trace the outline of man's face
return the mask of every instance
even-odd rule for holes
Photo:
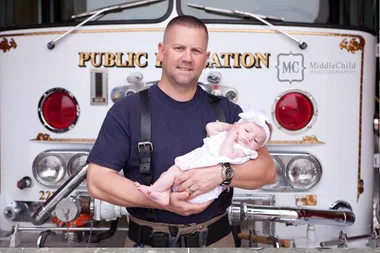
[[[209,56],[209,52],[207,52],[207,36],[205,31],[200,28],[191,28],[179,25],[176,25],[168,29],[164,43],[159,43],[159,57],[162,62],[163,75],[173,84],[184,86],[195,85],[198,81],[198,79],[206,65]]]

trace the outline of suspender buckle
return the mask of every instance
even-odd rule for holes
[[[144,184],[146,185],[150,185],[152,181],[152,177],[151,158],[151,154],[153,150],[153,145],[152,143],[148,141],[143,141],[145,142],[139,142],[138,145],[138,149],[140,156],[140,172],[144,177]]]
[[[138,150],[140,153],[142,148],[143,149],[145,146],[149,146],[150,150],[148,151],[153,152],[153,145],[152,143],[148,141],[143,141],[145,142],[139,142],[138,145]],[[140,148],[141,146],[141,149]]]

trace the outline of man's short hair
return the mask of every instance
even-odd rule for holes
[[[206,34],[207,42],[208,40],[208,30],[205,24],[199,19],[193,16],[187,15],[182,15],[174,18],[169,22],[165,30],[164,36],[164,40],[165,42],[166,33],[170,28],[176,25],[179,25],[184,26],[190,28],[199,28],[204,30]]]

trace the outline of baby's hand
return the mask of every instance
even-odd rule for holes
[[[228,131],[227,138],[229,138],[233,140],[236,140],[238,136],[238,127],[236,123],[235,123],[230,127],[232,128]]]

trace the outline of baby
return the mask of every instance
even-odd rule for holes
[[[250,159],[254,159],[258,156],[256,150],[263,146],[270,140],[272,128],[268,118],[261,112],[253,112],[239,113],[240,119],[237,123],[231,124],[219,122],[219,121],[206,124],[206,130],[209,137],[205,138],[203,146],[175,159],[175,164],[166,171],[160,177],[153,185],[149,186],[142,185],[135,181],[138,190],[146,195],[146,197],[162,205],[169,205],[170,189],[177,190],[173,185],[176,175],[178,175],[183,171],[198,168],[211,166],[222,163],[241,164]],[[218,185],[216,188],[209,192],[200,195],[189,201],[191,203],[202,203],[217,198],[226,188]]]

